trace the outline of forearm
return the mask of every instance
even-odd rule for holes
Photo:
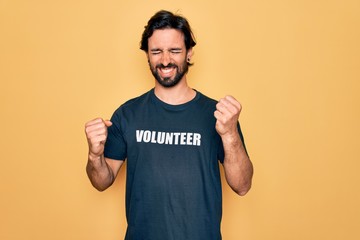
[[[238,134],[234,134],[222,137],[225,155],[223,166],[224,166],[225,176],[228,183],[231,188],[238,194],[242,196],[246,194],[250,190],[251,186],[252,179],[253,173],[253,167],[248,155],[242,142]]]
[[[104,155],[98,156],[93,156],[89,153],[86,169],[87,174],[92,184],[96,189],[100,191],[104,191],[106,189],[110,186],[111,186],[114,181],[115,178],[113,173],[110,167],[107,163],[104,157]]]

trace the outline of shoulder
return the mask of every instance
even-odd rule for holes
[[[218,101],[210,97],[209,97],[206,95],[198,91],[199,94],[201,99],[206,102],[214,104],[216,104]]]
[[[119,114],[123,112],[134,111],[135,111],[144,106],[144,104],[148,103],[150,99],[150,95],[152,90],[149,91],[141,95],[128,100],[121,105],[115,110],[115,114]]]
[[[138,105],[148,101],[150,99],[150,95],[152,91],[153,90],[151,90],[147,92],[142,94],[143,95],[138,96],[127,101],[120,106],[120,108],[130,108]]]
[[[217,105],[218,101],[198,91],[197,92],[199,96],[199,103],[204,106],[207,106],[211,108],[216,108],[216,103]]]

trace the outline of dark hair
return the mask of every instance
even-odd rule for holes
[[[184,37],[185,45],[187,50],[195,46],[196,44],[194,37],[187,19],[179,15],[174,14],[171,12],[162,10],[157,12],[154,16],[152,16],[145,27],[142,37],[140,45],[140,49],[146,52],[148,51],[148,40],[152,35],[155,30],[170,28],[171,29],[175,29],[179,30],[183,33]]]

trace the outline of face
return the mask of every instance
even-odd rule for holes
[[[164,29],[162,30],[155,30],[152,36],[148,40],[148,51],[147,55],[149,62],[150,68],[153,75],[159,84],[164,87],[171,87],[177,85],[184,77],[188,70],[188,66],[187,59],[191,57],[192,51],[191,49],[187,51],[185,46],[184,37],[181,31],[174,29]]]

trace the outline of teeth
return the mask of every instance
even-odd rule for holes
[[[171,72],[173,70],[171,69],[162,69],[162,72],[167,73]]]
[[[169,73],[172,71],[173,71],[174,68],[160,68],[161,72],[166,73],[164,74]]]

